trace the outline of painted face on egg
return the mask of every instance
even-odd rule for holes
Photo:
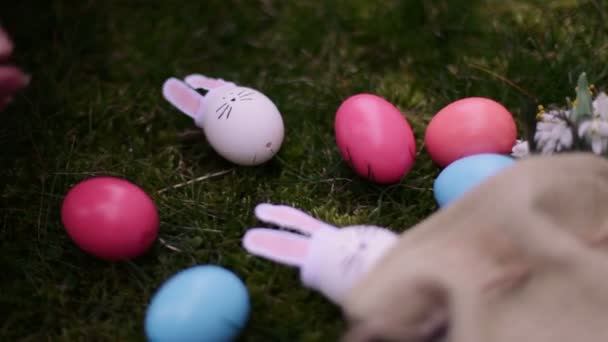
[[[259,96],[259,92],[249,88],[241,87],[235,87],[213,97],[213,104],[210,104],[216,115],[218,120],[222,119],[229,120],[232,111],[235,107],[241,107],[242,102],[248,102],[252,101]]]
[[[202,122],[207,140],[223,155],[228,159],[241,165],[254,165],[262,163],[273,157],[282,144],[284,133],[284,127],[282,118],[277,108],[271,100],[257,90],[246,87],[229,87],[225,89],[220,89],[208,93],[202,106]]]

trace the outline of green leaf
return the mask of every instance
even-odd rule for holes
[[[576,98],[576,103],[573,109],[572,117],[572,121],[578,124],[582,120],[593,115],[592,106],[592,101],[591,92],[589,89],[589,85],[585,71],[579,77],[576,90],[577,97]]]

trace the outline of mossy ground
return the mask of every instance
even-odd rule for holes
[[[301,287],[296,271],[248,256],[239,245],[244,229],[257,224],[251,210],[256,203],[269,201],[294,205],[337,225],[372,223],[402,231],[436,211],[431,186],[438,171],[423,148],[424,128],[434,113],[449,102],[467,96],[487,96],[502,102],[519,118],[523,104],[559,102],[572,94],[577,75],[584,70],[598,87],[608,79],[608,8],[604,1],[501,1],[479,0],[400,1],[140,1],[17,1],[3,7],[0,17],[15,41],[17,62],[33,75],[32,83],[1,116],[0,141],[2,152],[0,215],[0,335],[4,341],[84,340],[143,340],[143,317],[150,296],[169,275],[194,264],[216,263],[237,272],[247,284],[252,298],[252,315],[242,339],[250,341],[334,341],[344,326],[339,311],[317,294]],[[260,89],[274,100],[284,115],[287,133],[282,150],[272,162],[255,168],[234,167],[217,156],[199,136],[187,137],[194,124],[163,100],[159,91],[165,78],[197,71]],[[162,219],[160,241],[146,256],[130,262],[111,264],[89,257],[74,246],[63,231],[59,213],[63,196],[72,185],[96,173],[124,177],[140,185],[155,199]],[[402,109],[415,130],[419,151],[415,168],[400,184],[380,187],[355,176],[342,160],[334,143],[333,126],[334,111],[345,98],[359,92],[376,93]],[[160,193],[160,189],[223,170],[232,170],[226,174]]]

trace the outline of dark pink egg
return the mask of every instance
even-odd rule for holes
[[[393,104],[378,96],[371,94],[359,94],[350,97],[343,102],[337,111],[334,128],[336,136],[336,141],[342,156],[360,176],[380,184],[389,184],[399,182],[411,169],[415,160],[416,144],[413,132],[405,117]]]
[[[512,115],[503,105],[491,99],[479,97],[470,97],[453,102],[442,109],[432,118],[426,130],[425,137],[425,147],[433,161],[443,168],[456,160],[468,156],[485,153],[504,154],[510,153],[517,137],[517,127]]]
[[[139,187],[125,180],[112,177],[96,177],[84,181],[74,186],[67,194],[63,202],[61,214],[63,223],[67,232],[73,241],[83,250],[99,258],[111,261],[131,259],[142,254],[153,244],[157,237],[159,226],[159,216],[155,205],[151,198]]]

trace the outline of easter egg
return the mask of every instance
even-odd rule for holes
[[[61,210],[61,216],[63,224],[70,238],[83,250],[97,257],[110,261],[116,261],[134,258],[144,253],[155,241],[158,233],[159,225],[159,216],[154,202],[141,188],[126,180],[113,177],[94,177],[79,183],[70,189],[64,199]]]
[[[434,195],[437,202],[440,207],[444,207],[456,200],[488,178],[494,175],[503,169],[511,165],[516,161],[512,158],[504,155],[496,154],[480,154],[469,156],[455,161],[442,170],[434,182]]]
[[[476,154],[487,153],[505,154],[510,153],[517,137],[517,131],[516,124],[511,113],[501,104],[491,99],[479,97],[470,97],[453,102],[442,109],[434,116],[427,127],[425,135],[425,147],[433,161],[440,166],[443,167],[460,158]]]
[[[414,164],[416,149],[416,144],[413,132],[407,120],[395,106],[381,97],[371,94],[359,94],[350,97],[341,104],[336,113],[334,126],[337,145],[342,156],[361,177],[380,184],[388,184],[398,182],[407,174]]]
[[[187,341],[192,342],[201,341],[212,341],[216,342],[231,341],[235,339],[245,325],[250,311],[249,295],[247,289],[241,280],[233,273],[221,267],[212,265],[202,265],[188,268],[175,274],[162,285],[154,295],[147,309],[145,320],[145,333],[150,341],[161,342]]]
[[[282,146],[285,132],[283,119],[276,105],[265,95],[259,91],[252,88],[239,86],[221,79],[210,78],[200,74],[190,74],[183,81],[173,77],[164,82],[162,91],[164,98],[185,114],[192,118],[197,126],[202,129],[209,144],[220,156],[235,164],[245,166],[255,166],[266,162],[273,158]],[[205,95],[200,95],[195,89],[204,90]]]
[[[206,95],[203,104],[207,109],[208,114],[203,116],[200,122],[207,140],[217,153],[233,163],[243,166],[254,166],[262,164],[270,160],[280,149],[284,139],[284,123],[281,115],[275,104],[266,96],[257,90],[246,87],[227,87],[212,91]]]

